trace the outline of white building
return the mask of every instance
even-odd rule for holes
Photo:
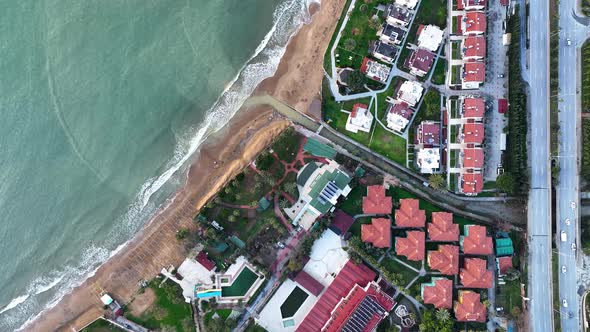
[[[414,9],[416,6],[418,2],[418,0],[395,0],[395,4],[401,5],[406,7],[410,9]]]
[[[424,89],[421,84],[415,81],[406,81],[399,87],[397,95],[397,99],[401,100],[411,106],[415,106],[419,101],[423,93]]]
[[[357,134],[359,130],[365,132],[370,132],[371,127],[373,120],[373,116],[368,109],[368,105],[359,103],[354,105],[352,110],[348,117],[347,122],[345,128],[349,131]]]
[[[442,42],[444,33],[439,27],[434,25],[429,25],[425,26],[420,24],[418,31],[418,39],[417,43],[418,47],[425,48],[435,53]]]
[[[365,57],[361,66],[361,72],[365,74],[369,78],[383,83],[387,81],[391,69],[390,67]]]
[[[387,127],[391,129],[399,132],[403,132],[410,120],[413,114],[413,110],[409,108],[408,104],[401,102],[398,100],[394,100],[390,105],[387,110],[386,120],[387,122]]]
[[[419,168],[421,173],[429,174],[433,173],[440,168],[440,161],[441,157],[439,148],[423,148],[417,150],[416,157],[416,163]]]

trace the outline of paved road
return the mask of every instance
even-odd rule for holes
[[[531,172],[530,177],[531,187],[529,196],[528,211],[529,257],[529,290],[528,295],[530,299],[530,327],[533,332],[540,332],[553,331],[552,288],[551,263],[551,191],[549,149],[549,33],[549,0],[541,0],[530,2],[529,28],[530,48],[529,91],[531,116],[530,131],[531,146],[530,157]]]
[[[580,144],[579,137],[579,125],[580,99],[578,93],[580,77],[579,48],[585,40],[585,27],[573,18],[575,1],[560,1],[559,8],[560,17],[559,24],[560,28],[559,37],[559,93],[558,106],[560,110],[559,116],[560,128],[559,161],[560,168],[559,183],[557,190],[557,209],[556,214],[559,221],[556,226],[558,234],[564,232],[567,237],[566,241],[557,240],[557,246],[559,253],[559,266],[566,269],[566,273],[559,273],[559,280],[560,310],[561,327],[563,331],[578,331],[580,327],[579,297],[577,293],[576,263],[576,252],[571,248],[574,243],[578,246],[579,238],[579,168],[578,153]],[[563,300],[567,301],[567,307],[564,306]],[[569,218],[569,225],[564,221]]]

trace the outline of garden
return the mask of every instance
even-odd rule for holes
[[[81,332],[123,332],[126,331],[116,326],[111,324],[107,321],[103,319],[98,319],[86,327],[81,330]]]
[[[193,318],[190,304],[187,304],[183,299],[181,287],[171,281],[161,283],[160,279],[155,279],[150,282],[148,286],[155,294],[156,298],[153,304],[144,312],[140,316],[135,316],[129,313],[124,314],[128,319],[137,323],[151,330],[171,330],[179,332],[184,332],[195,331]]]

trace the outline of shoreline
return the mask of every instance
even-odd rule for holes
[[[140,280],[153,278],[163,267],[180,264],[188,252],[184,243],[175,239],[176,230],[184,226],[194,231],[193,216],[219,189],[247,166],[259,152],[266,148],[279,133],[289,126],[290,122],[281,118],[268,106],[241,108],[225,127],[205,141],[186,174],[186,183],[160,207],[158,211],[134,237],[95,271],[93,275],[61,299],[56,306],[46,310],[23,330],[30,331],[77,330],[103,313],[97,293],[103,289],[123,303],[130,301],[138,289]],[[337,0],[322,0],[321,7],[314,3],[310,6],[311,22],[300,27],[297,33],[291,37],[284,54],[274,75],[262,81],[252,95],[269,94],[302,111],[307,111],[313,99],[319,96],[323,74],[323,56],[344,5]]]

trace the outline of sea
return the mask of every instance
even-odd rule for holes
[[[132,238],[185,181],[188,164],[198,156],[199,147],[207,137],[227,124],[259,82],[273,74],[291,36],[309,19],[309,0],[0,0],[0,166],[0,331],[18,330],[56,304],[66,294],[89,277]]]

